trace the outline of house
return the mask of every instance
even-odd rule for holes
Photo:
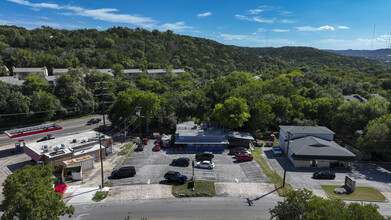
[[[65,161],[89,155],[95,160],[100,158],[100,152],[99,135],[101,135],[102,155],[103,160],[106,156],[106,152],[111,152],[112,140],[110,136],[107,136],[94,131],[86,132],[58,138],[36,143],[35,142],[26,144],[24,148],[24,153],[31,157],[35,162],[42,161],[46,165],[51,164],[58,170],[62,170]]]
[[[31,74],[34,73],[38,74],[38,76],[45,77],[43,76],[48,76],[48,71],[46,67],[28,68],[17,68],[13,67],[12,69],[13,75],[18,77],[21,81],[22,80]]]
[[[194,152],[201,151],[224,151],[225,148],[229,143],[227,138],[222,129],[215,128],[209,127],[209,124],[204,124],[198,125],[193,122],[195,121],[188,121],[176,125],[175,142],[175,146],[185,147],[189,151],[196,151]]]
[[[126,77],[128,77],[134,80],[135,79],[137,78],[139,74],[143,73],[143,70],[139,69],[124,69],[123,72],[125,74],[122,74]]]
[[[183,69],[174,69],[170,71],[168,71],[175,74],[179,74],[187,72]]]
[[[340,167],[350,167],[351,162],[356,161],[356,157],[353,153],[337,144],[333,139],[335,133],[326,127],[322,126],[280,126],[279,143],[281,148],[285,153],[294,167],[317,167],[321,168]],[[290,136],[289,151],[288,149],[288,145],[289,136]]]
[[[0,81],[3,81],[1,82],[7,83],[18,86],[23,86],[24,80],[18,80],[20,79],[16,76],[3,76],[5,77],[0,77]]]
[[[49,84],[51,85],[55,85],[55,81],[57,77],[57,75],[55,76],[44,76],[45,81]]]
[[[163,75],[167,73],[167,71],[163,69],[147,69],[146,72],[148,75],[153,76],[158,76]]]
[[[53,68],[53,76],[59,76],[63,74],[64,73],[68,73],[69,71],[69,69],[65,68]]]
[[[358,94],[350,94],[352,95],[348,95],[344,96],[344,101],[350,101],[357,100],[363,103],[366,103],[368,100],[367,99],[363,97]]]

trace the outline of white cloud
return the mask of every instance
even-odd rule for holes
[[[251,17],[250,19],[249,17],[237,14],[234,16],[239,20],[247,20],[251,21]]]
[[[265,10],[261,9],[257,8],[259,9],[250,9],[249,12],[251,14],[256,15],[264,11]]]
[[[257,32],[265,32],[268,31],[264,28],[259,28],[258,27]]]
[[[210,12],[204,12],[206,13],[197,14],[198,17],[206,17],[212,15],[212,13]]]
[[[336,29],[334,27],[327,25],[323,26],[322,26],[317,29],[320,30],[329,30],[333,31]]]
[[[41,19],[46,20],[50,20],[50,18],[42,16],[41,18],[40,16]]]
[[[115,23],[124,23],[151,28],[155,26],[155,21],[150,18],[136,15],[124,14],[117,14],[118,9],[109,8],[93,9],[86,9],[81,7],[69,5],[62,5],[51,3],[32,3],[28,1],[24,0],[6,0],[8,1],[22,5],[32,7],[32,9],[38,10],[42,8],[48,9],[61,10],[69,10],[73,12],[66,12],[62,13],[63,15],[72,16],[76,15],[93,18],[93,19],[98,20]]]
[[[184,22],[177,22],[173,24],[171,23],[167,23],[160,26],[159,29],[164,30],[168,30],[168,29],[170,30],[181,31],[185,29],[189,29],[194,28],[190,26],[186,26]]]
[[[345,26],[339,26],[336,28],[341,29],[349,29],[349,27]]]
[[[269,19],[262,18],[258,16],[259,17],[253,17],[252,20],[256,22],[263,23],[274,23],[276,19],[275,18]]]
[[[81,28],[81,26],[79,26],[72,24],[61,24],[50,22],[35,21],[19,20],[11,20],[13,21],[5,20],[0,20],[0,25],[11,25],[22,26],[22,25],[29,29],[30,29],[43,26],[48,26],[56,28],[67,28],[74,29]]]
[[[317,28],[311,26],[307,26],[295,27],[296,30],[301,31],[311,31],[315,32],[316,31],[326,31],[326,30],[330,31],[334,31],[336,29],[333,27],[328,25],[324,25],[326,26],[322,26]]]
[[[289,24],[298,22],[296,20],[286,19],[281,19],[280,21],[283,23]]]
[[[368,38],[367,39],[361,38],[353,39],[349,40],[345,39],[329,39],[319,40],[314,43],[314,44],[317,48],[328,49],[363,49],[363,50],[372,48],[372,41],[373,43],[373,49],[380,49],[385,47],[388,42],[388,39],[389,35],[380,35],[373,40]]]
[[[274,32],[288,32],[291,30],[285,29],[273,29]]]

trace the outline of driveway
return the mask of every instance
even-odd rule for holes
[[[181,157],[194,158],[194,153],[172,149],[170,148],[157,152],[152,151],[154,140],[150,140],[148,144],[144,147],[144,151],[138,152],[133,152],[126,161],[123,166],[135,166],[137,173],[135,177],[111,180],[114,185],[144,184],[165,183],[164,178],[165,173],[170,170],[177,171],[191,178],[192,176],[192,169],[191,165],[187,167],[171,166],[170,164],[172,160]],[[264,183],[268,183],[269,181],[262,171],[259,165],[255,161],[250,161],[239,163],[237,163],[233,157],[229,155],[227,150],[222,153],[216,154],[213,160],[216,166],[212,170],[196,168],[194,170],[195,179],[217,182],[235,182]]]

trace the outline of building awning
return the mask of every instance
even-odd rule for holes
[[[4,132],[9,138],[14,139],[18,139],[33,136],[37,135],[50,133],[62,130],[62,127],[54,123],[50,124],[47,124],[29,127],[11,130],[5,131]]]

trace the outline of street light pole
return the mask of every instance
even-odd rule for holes
[[[291,133],[288,130],[288,142],[285,154],[285,164],[284,168],[283,181],[283,186],[281,187],[285,187],[286,174],[288,159],[289,155],[288,157],[289,149],[290,141],[291,137]]]

